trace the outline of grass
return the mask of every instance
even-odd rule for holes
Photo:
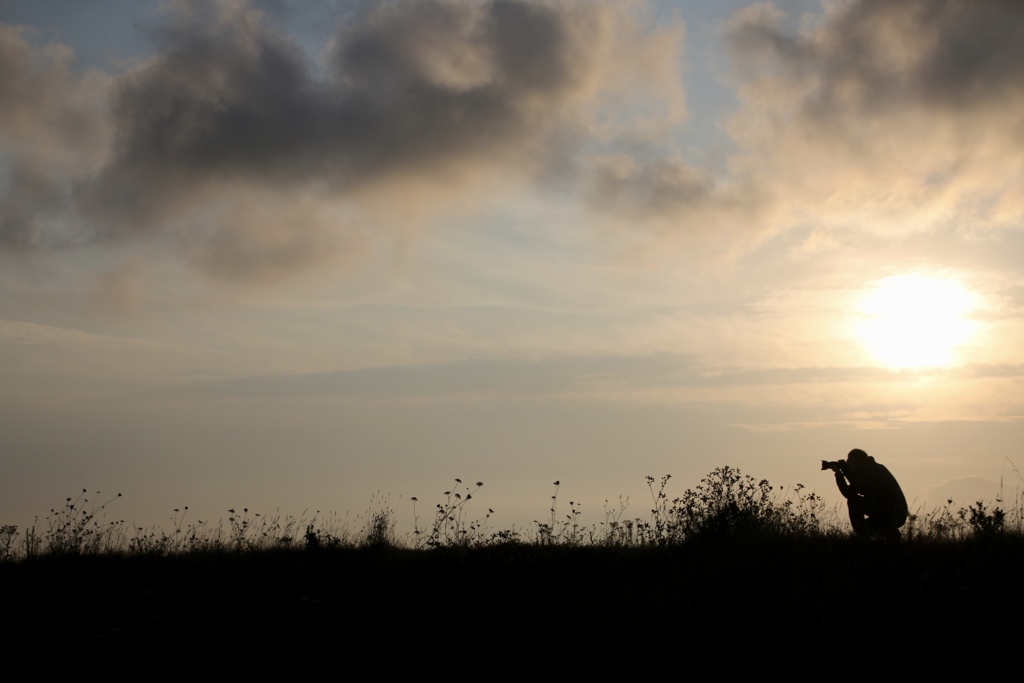
[[[561,510],[556,480],[548,514],[528,529],[493,529],[491,519],[494,509],[474,507],[483,482],[467,485],[457,478],[424,520],[418,499],[411,498],[413,530],[408,536],[397,533],[398,514],[380,491],[372,498],[368,511],[352,524],[336,517],[264,515],[246,508],[229,508],[226,521],[190,520],[188,507],[174,510],[170,529],[129,527],[124,520],[107,521],[108,507],[121,498],[121,493],[102,501],[100,492],[90,496],[85,490],[24,531],[10,525],[0,526],[0,562],[84,555],[141,555],[164,556],[194,553],[387,547],[422,551],[449,548],[471,549],[518,544],[546,547],[659,548],[722,540],[766,541],[840,538],[850,534],[844,510],[827,505],[821,497],[802,486],[776,488],[726,465],[715,469],[693,487],[672,498],[669,493],[670,475],[646,478],[652,504],[647,517],[628,517],[629,500],[620,498],[616,506],[605,501],[603,522],[588,525],[583,523],[580,502],[571,501]],[[911,515],[901,534],[910,543],[1024,538],[1024,499],[1013,501],[980,502],[955,509],[951,500],[943,507]]]

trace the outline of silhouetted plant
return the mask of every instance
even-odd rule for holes
[[[117,498],[122,497],[120,493],[101,504],[97,504],[95,499],[91,502],[85,496],[88,492],[84,488],[77,498],[68,497],[64,506],[58,509],[52,509],[46,519],[47,527],[41,540],[35,537],[34,526],[32,532],[32,538],[26,537],[26,554],[31,555],[41,551],[51,555],[76,555],[86,553],[95,553],[115,549],[121,545],[124,521],[120,520],[101,525],[97,516],[104,512],[107,505]]]
[[[362,545],[370,547],[383,547],[396,545],[395,529],[396,525],[394,510],[390,508],[385,499],[381,499],[379,491],[371,501],[371,505],[361,531],[360,536]]]
[[[976,506],[968,506],[969,513],[968,522],[975,536],[987,538],[1000,535],[1006,531],[1005,524],[1005,511],[998,506],[990,510],[986,507],[982,501],[978,501]]]
[[[839,533],[838,512],[836,507],[828,504],[820,495],[813,491],[805,491],[805,486],[799,483],[791,488],[791,493],[786,497],[784,487],[779,488],[779,494],[772,504],[781,511],[778,520],[779,530],[790,534],[809,535],[831,535]]]
[[[312,522],[306,526],[304,535],[305,549],[312,551],[326,549],[335,549],[340,547],[344,547],[349,545],[345,538],[336,534],[321,528],[317,528]]]
[[[0,528],[0,561],[6,561],[12,559],[14,555],[16,541],[19,535],[17,530],[17,526],[11,525],[2,525]]]
[[[964,539],[969,535],[969,527],[966,521],[967,513],[966,509],[953,510],[953,499],[948,499],[945,505],[940,508],[936,508],[926,513],[913,514],[909,516],[905,532],[908,540],[947,541],[952,541]]]
[[[247,545],[247,537],[251,521],[248,515],[248,508],[243,508],[243,512],[240,516],[234,509],[227,510],[232,516],[228,518],[229,528],[229,543],[232,549],[236,551],[241,551],[245,549],[249,549]]]
[[[742,533],[778,531],[781,513],[773,503],[770,495],[772,488],[767,480],[758,481],[734,468],[724,466],[714,470],[694,489],[689,489],[674,505],[671,516],[675,526],[674,533],[681,533],[684,538],[705,537],[718,538]]]
[[[549,545],[555,543],[558,539],[558,535],[556,532],[557,521],[556,517],[557,511],[557,498],[560,485],[560,480],[556,480],[553,484],[555,487],[555,491],[551,498],[551,506],[549,509],[550,517],[548,522],[542,522],[534,520],[537,530],[537,542],[542,545]]]
[[[598,537],[600,545],[620,546],[628,546],[634,543],[633,532],[634,524],[632,520],[623,518],[629,505],[629,499],[620,496],[617,509],[609,508],[609,501],[605,499],[604,510],[605,521],[600,524],[603,528],[603,532]]]
[[[30,559],[38,557],[42,553],[43,545],[43,541],[41,536],[37,531],[34,523],[33,526],[26,529],[23,546],[26,559]]]
[[[489,509],[483,518],[473,519],[467,513],[466,506],[476,492],[484,485],[479,480],[472,489],[462,483],[461,479],[455,477],[455,487],[442,493],[445,497],[444,502],[436,504],[433,521],[429,531],[420,529],[415,509],[416,498],[412,499],[414,507],[414,544],[418,547],[436,548],[441,547],[486,545],[493,537],[488,530],[488,521],[494,509]]]
[[[821,497],[812,492],[805,493],[800,483],[793,489],[796,499],[778,494],[766,479],[756,480],[733,467],[723,466],[711,471],[695,488],[689,489],[681,496],[670,501],[666,490],[671,476],[663,476],[657,486],[655,477],[648,476],[647,481],[653,504],[650,521],[635,520],[632,530],[637,543],[644,545],[661,545],[699,539],[723,538],[739,535],[806,535],[826,533],[834,529],[835,514],[827,514],[827,507]]]

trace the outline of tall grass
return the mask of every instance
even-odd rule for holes
[[[490,521],[495,510],[477,506],[477,496],[484,482],[467,485],[457,478],[427,515],[422,514],[419,499],[411,498],[413,531],[407,535],[397,533],[398,514],[380,491],[372,499],[368,511],[351,522],[334,515],[266,515],[244,508],[229,508],[226,521],[190,520],[188,507],[174,510],[169,529],[133,527],[122,520],[107,520],[108,507],[122,497],[120,493],[100,503],[99,491],[91,497],[85,490],[24,531],[12,525],[0,525],[0,561],[79,555],[173,555],[195,553],[232,553],[295,549],[310,551],[341,548],[390,547],[423,550],[446,548],[476,548],[512,544],[569,547],[660,547],[729,539],[755,540],[837,538],[851,533],[844,509],[827,503],[819,495],[801,485],[775,488],[765,479],[758,480],[730,466],[719,467],[677,497],[669,494],[670,475],[647,478],[651,506],[646,516],[629,516],[629,499],[620,498],[615,505],[605,501],[603,522],[584,524],[579,501],[560,504],[556,480],[547,515],[527,529],[493,529]],[[1019,493],[1011,500],[983,501],[955,509],[952,499],[943,507],[911,515],[901,534],[907,542],[964,542],[972,539],[1024,538],[1024,498]]]

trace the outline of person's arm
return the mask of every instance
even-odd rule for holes
[[[836,482],[839,489],[844,498],[848,499],[855,494],[855,492],[844,476],[842,472],[836,470],[835,475]]]

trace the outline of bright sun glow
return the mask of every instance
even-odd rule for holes
[[[955,279],[917,274],[890,277],[876,282],[861,302],[862,321],[859,325],[858,333],[863,343],[879,362],[890,368],[914,368],[948,366],[952,363],[954,350],[968,341],[974,332],[976,324],[967,317],[976,306],[974,296]]]

